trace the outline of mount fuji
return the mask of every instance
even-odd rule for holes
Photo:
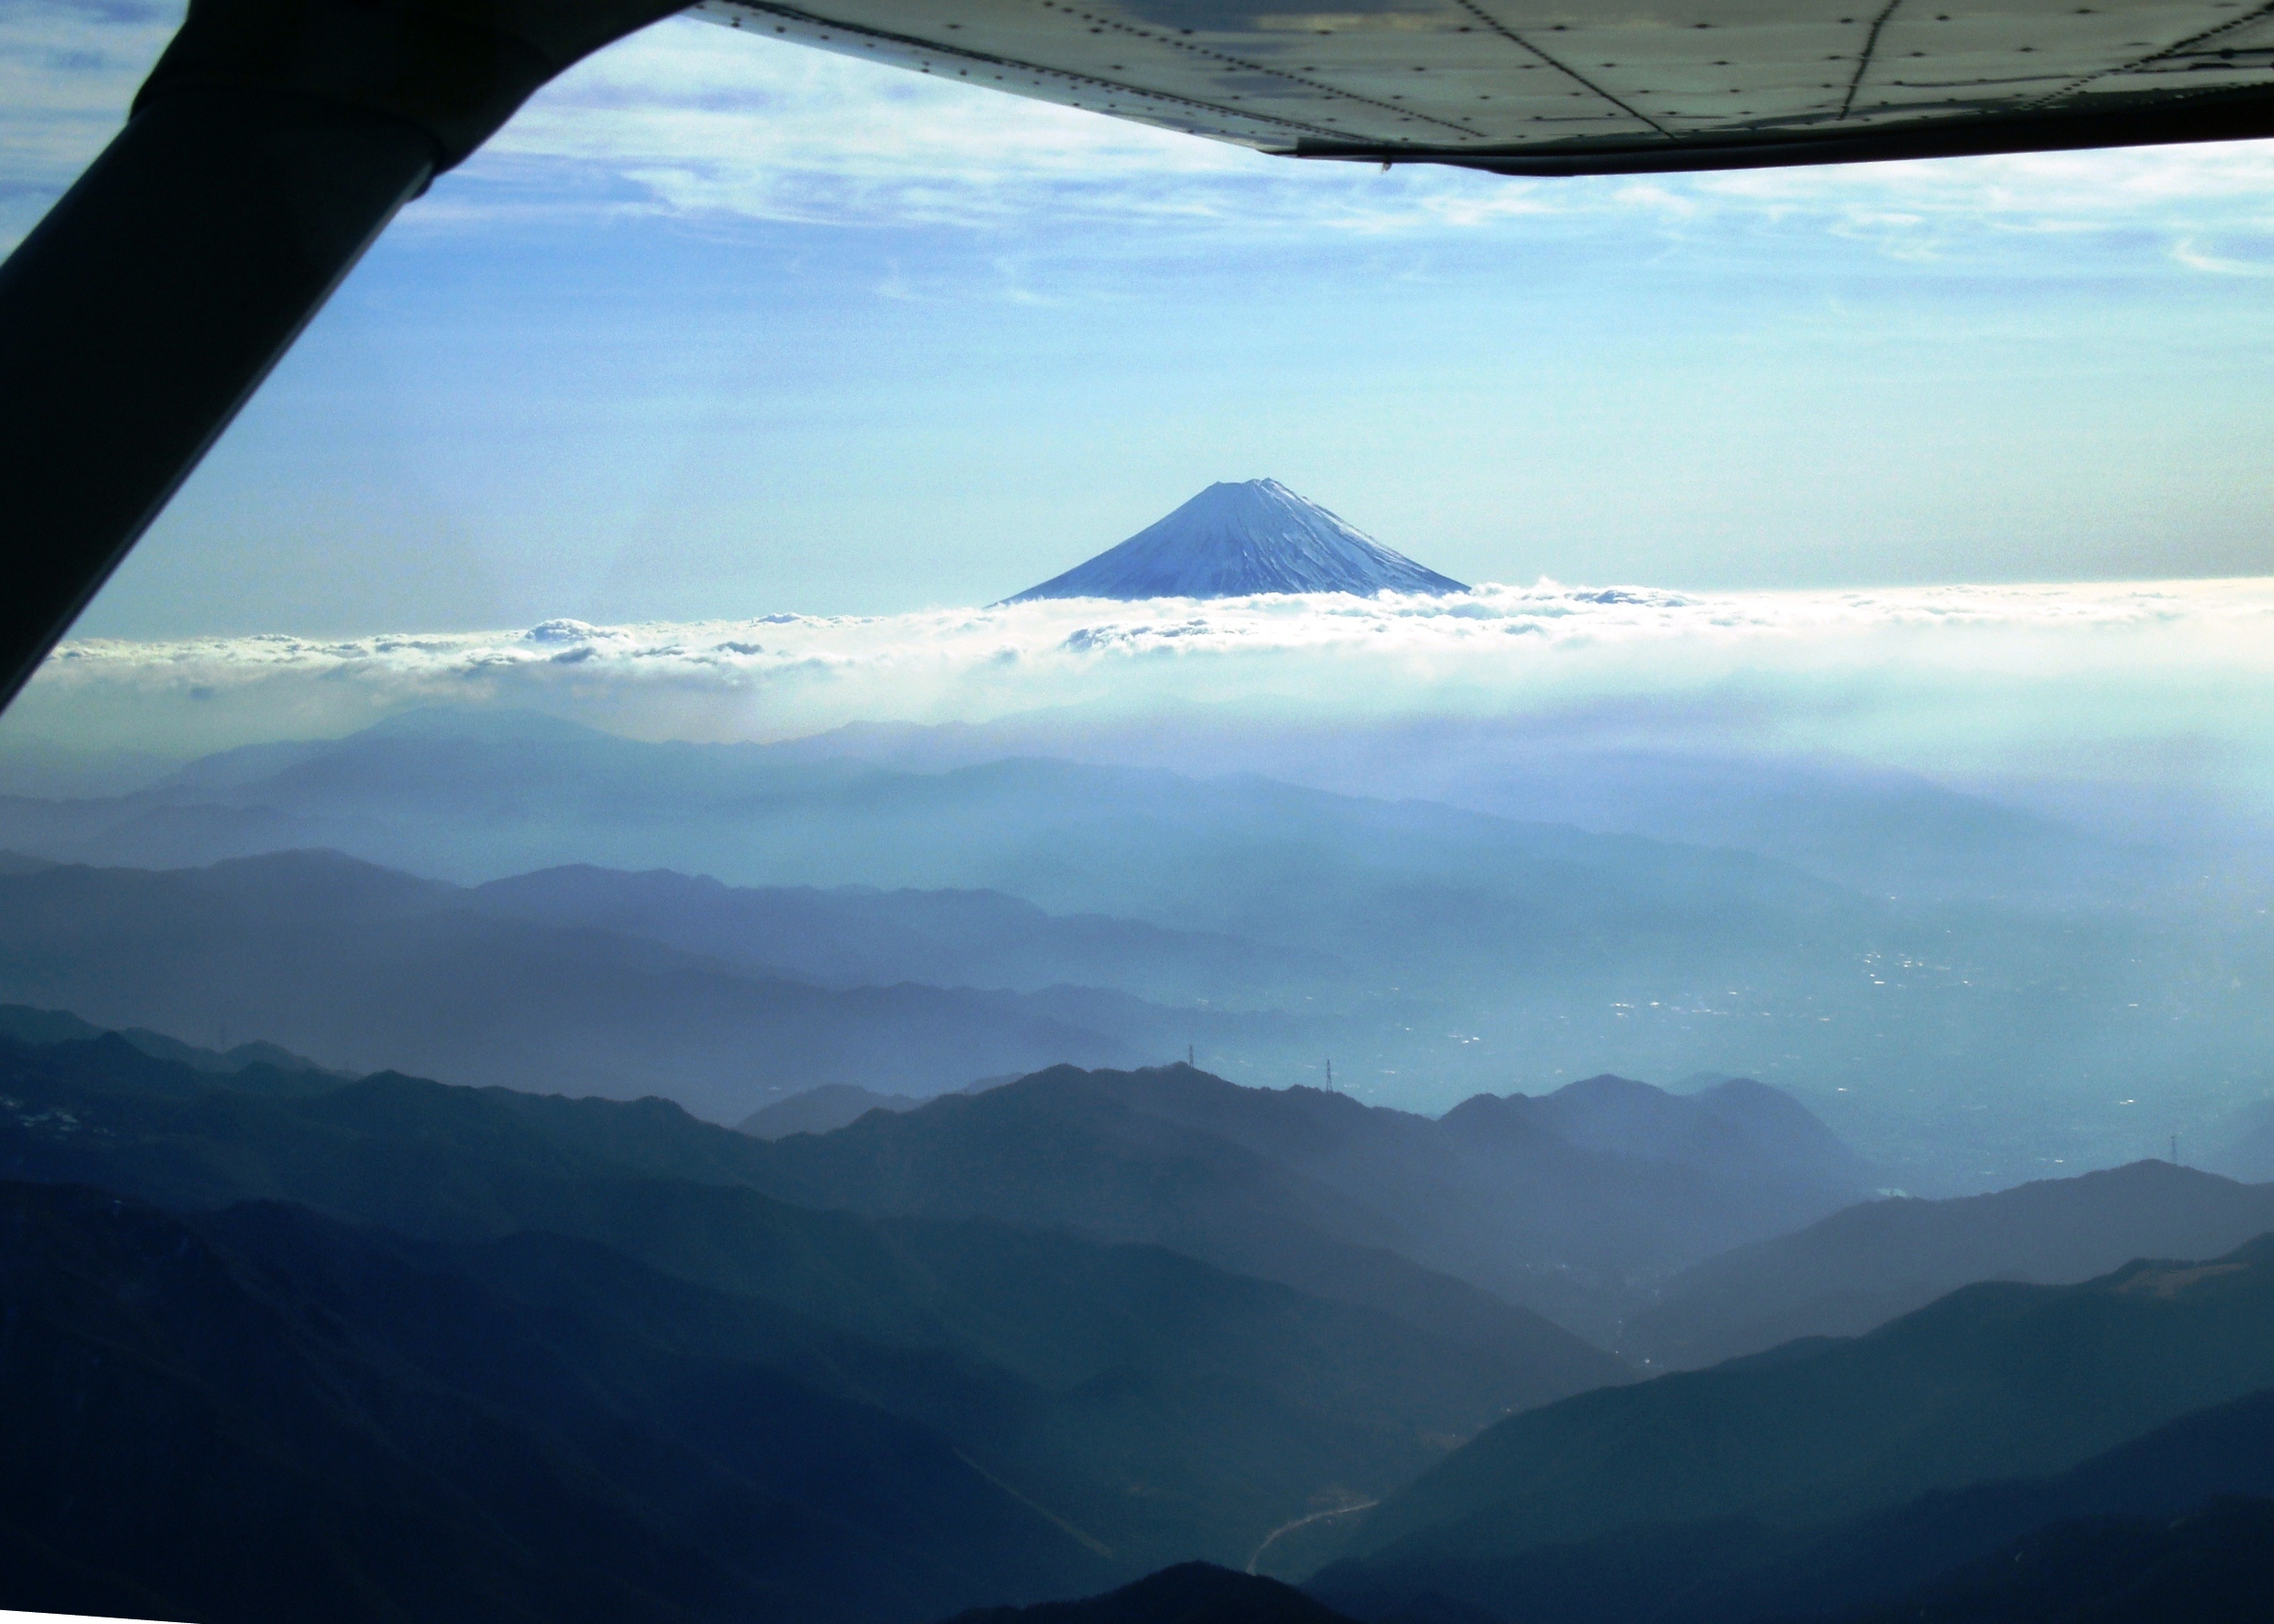
[[[1131,600],[1163,597],[1216,598],[1268,593],[1343,593],[1370,596],[1381,591],[1438,595],[1469,589],[1402,556],[1274,480],[1214,483],[1151,527],[1066,572],[1004,601],[1084,597]]]

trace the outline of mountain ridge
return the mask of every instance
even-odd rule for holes
[[[1660,1525],[1741,1515],[1772,1525],[1805,1526],[1901,1503],[1927,1492],[1994,1478],[2056,1473],[2178,1417],[2274,1385],[2274,1233],[2205,1262],[2139,1261],[2073,1287],[1985,1282],[1966,1286],[1861,1338],[1803,1343],[1771,1355],[1578,1395],[1503,1420],[1388,1499],[1354,1533],[1353,1555],[1396,1563],[1515,1557],[1529,1550]]]
[[[840,988],[904,982],[1031,993],[1056,986],[1111,987],[1156,1002],[1225,1002],[1303,978],[1332,977],[1343,969],[1332,957],[1218,933],[1181,931],[1098,913],[1056,914],[998,890],[728,885],[712,878],[661,869],[631,872],[569,864],[470,887],[462,900],[472,906],[550,924],[585,926],[653,940],[760,973],[780,974]]]
[[[233,859],[204,868],[158,871],[59,865],[0,878],[0,999],[83,1012],[103,1027],[269,1031],[289,1049],[345,1071],[399,1068],[471,1082],[572,1089],[618,1097],[668,1092],[702,1114],[731,1122],[796,1089],[831,1081],[858,1082],[882,1093],[922,1093],[963,1085],[978,1074],[1030,1069],[1070,1057],[1108,1064],[1222,1035],[1256,1018],[1170,1009],[1117,991],[1057,986],[1029,993],[921,985],[825,987],[658,941],[488,908],[481,895],[333,853],[301,852]]]
[[[568,1314],[613,1341],[630,1335],[764,1367],[812,1390],[913,1422],[1115,1554],[1107,1583],[1192,1555],[1236,1564],[1318,1493],[1339,1485],[1379,1495],[1502,1414],[1619,1369],[1610,1357],[1542,1326],[1536,1360],[1519,1347],[1452,1341],[1393,1315],[1228,1271],[1158,1246],[1117,1244],[985,1219],[876,1218],[793,1206],[754,1187],[769,1147],[654,1099],[628,1104],[467,1089],[383,1074],[288,1098],[260,1091],[260,1077],[200,1073],[108,1038],[40,1047],[0,1042],[0,1178],[94,1187],[208,1227],[247,1208],[285,1214],[294,1232],[350,1227],[419,1264],[504,1290],[558,1332]],[[386,1291],[335,1298],[316,1326],[356,1324],[383,1340],[414,1331]],[[631,1374],[630,1385],[652,1404],[676,1391]],[[11,1236],[0,1222],[0,1279]]]
[[[1399,1618],[1421,1596],[1447,1597],[1479,1610],[1474,1617],[1532,1624],[1757,1624],[1769,1619],[1828,1619],[1877,1611],[1902,1596],[1933,1591],[1953,1573],[2045,1530],[2076,1526],[2081,1519],[2169,1519],[2224,1495],[2274,1496],[2274,1391],[2262,1390],[2227,1403],[2192,1411],[2051,1476],[1998,1479],[1934,1490],[1905,1503],[1817,1527],[1791,1528],[1737,1515],[1634,1529],[1496,1559],[1425,1561],[1410,1567],[1358,1561],[1332,1565],[1306,1584],[1323,1600],[1367,1619]],[[1915,1623],[1920,1613],[1913,1607],[1886,1615]]]
[[[1612,1091],[1581,1085],[1565,1118],[1592,1127],[1596,1145],[1573,1144],[1548,1124],[1561,1098],[1483,1097],[1439,1120],[1314,1088],[1246,1088],[1183,1063],[1129,1070],[1054,1067],[976,1095],[947,1095],[902,1113],[873,1113],[827,1134],[775,1140],[767,1159],[769,1192],[805,1205],[944,1217],[974,1215],[1168,1245],[1233,1269],[1409,1314],[1425,1312],[1409,1295],[1428,1280],[1464,1289],[1601,1343],[1632,1299],[1631,1283],[1718,1251],[1715,1237],[1768,1236],[1847,1205],[1858,1192],[1841,1179],[1852,1158],[1827,1131],[1833,1159],[1789,1161],[1749,1138],[1706,1104],[1618,1079]],[[1640,1091],[1674,1117],[1725,1131],[1669,1145],[1589,1116],[1585,1106],[1608,1092],[1631,1100]],[[1521,1126],[1512,1137],[1476,1131],[1479,1103]],[[1448,1331],[1472,1314],[1443,1300],[1419,1321]],[[1801,1107],[1767,1088],[1735,1096]]]
[[[1805,1337],[1860,1335],[1967,1283],[1995,1280],[2063,1286],[2100,1276],[2137,1256],[2217,1256],[2274,1228],[2274,1185],[2243,1183],[2161,1160],[2144,1160],[2066,1179],[2038,1181],[1992,1193],[1931,1201],[1905,1197],[1874,1200],[1843,1209],[1794,1232],[1759,1241],[1694,1265],[1665,1284],[1656,1302],[1634,1315],[1620,1330],[1619,1351],[1658,1368],[1695,1368]]]

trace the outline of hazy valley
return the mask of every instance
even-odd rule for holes
[[[1057,1061],[1127,1066],[1193,1051],[1235,1081],[1323,1082],[1326,1059],[1359,1096],[1435,1114],[1476,1092],[1541,1092],[1605,1071],[1661,1081],[1750,1075],[1793,1091],[1907,1190],[1954,1193],[2138,1157],[2181,1131],[2199,1160],[2249,1170],[2241,1110],[2262,1090],[2274,947],[2265,914],[2191,880],[2181,854],[2124,844],[1910,781],[1796,767],[1748,781],[1741,762],[1540,755],[1537,740],[1456,751],[1513,810],[1589,818],[1613,803],[1648,835],[1518,819],[1447,803],[1337,794],[1249,774],[1194,778],[1143,767],[988,754],[1022,736],[870,734],[774,745],[643,744],[528,715],[419,712],[341,741],[252,747],[201,761],[144,791],[103,800],[0,802],[0,846],[44,862],[170,869],[224,864],[204,875],[19,874],[0,994],[172,1031],[257,1030],[333,1064],[394,1065],[468,1080],[669,1093],[709,1117],[736,1121],[782,1092],[833,1082],[918,1094]],[[192,930],[222,956],[344,955],[338,989],[261,1004],[274,969],[201,983],[164,968]],[[284,885],[231,858],[322,848],[398,871]],[[131,937],[136,886],[150,908],[183,908],[172,949],[141,938],[104,946],[105,919]],[[1416,743],[1387,732],[1349,746],[1411,762]],[[491,1015],[450,1015],[479,986]],[[1281,743],[1287,771],[1303,774],[1299,737]],[[75,886],[105,889],[101,905],[59,900]],[[330,907],[363,928],[322,932]]]

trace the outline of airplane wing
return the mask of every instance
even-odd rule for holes
[[[693,13],[740,29],[1295,157],[1446,163],[1507,174],[1562,175],[1707,169],[2241,138],[2274,134],[2274,6],[2230,0],[817,0],[809,6],[703,0]]]

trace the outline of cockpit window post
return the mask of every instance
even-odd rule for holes
[[[198,0],[140,94],[126,128],[0,268],[0,491],[6,492],[6,590],[0,593],[0,706],[19,690],[396,210],[487,139],[535,90],[584,55],[679,8],[667,0]]]

